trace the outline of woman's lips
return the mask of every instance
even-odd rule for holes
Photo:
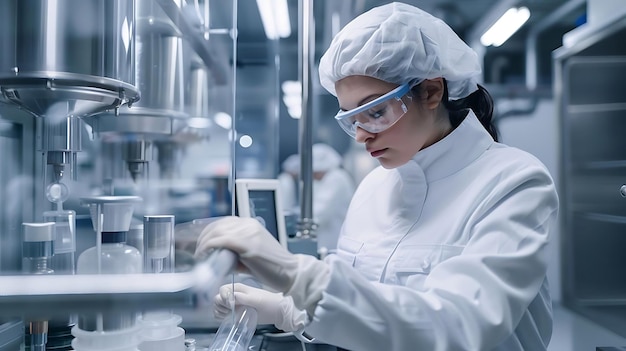
[[[378,150],[370,152],[370,155],[374,158],[380,157],[383,153],[384,154],[387,149],[381,149],[379,150]]]

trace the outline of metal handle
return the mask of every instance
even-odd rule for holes
[[[620,187],[620,193],[622,197],[626,197],[626,184],[625,184]]]

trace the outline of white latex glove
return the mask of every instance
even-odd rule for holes
[[[234,304],[248,306],[255,308],[258,316],[257,324],[273,324],[279,329],[288,332],[292,332],[301,329],[306,325],[308,318],[306,312],[296,308],[291,297],[285,296],[281,293],[273,293],[265,290],[252,287],[237,282],[234,286]],[[214,314],[216,318],[223,319],[230,314],[232,310],[230,298],[233,288],[232,284],[222,285],[214,300]]]
[[[239,261],[247,271],[258,279],[263,284],[293,297],[295,305],[300,309],[306,309],[311,315],[330,279],[328,266],[311,255],[295,255],[286,250],[256,219],[235,217],[231,216],[215,221],[204,228],[198,239],[196,250],[196,256],[200,256],[209,251],[216,248],[225,248],[231,250],[239,255]]]
[[[298,258],[286,250],[265,228],[260,222],[253,218],[225,217],[206,226],[199,236],[196,249],[196,256],[215,248],[227,248],[238,254],[241,265],[239,269],[254,276],[264,284],[278,291],[285,291],[290,288],[295,278],[298,265]]]

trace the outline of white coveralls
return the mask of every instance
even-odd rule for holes
[[[389,171],[379,166],[362,181],[351,202],[339,241],[337,255],[329,255],[326,260],[330,266],[330,280],[315,310],[313,319],[305,330],[320,341],[352,350],[400,351],[415,350],[507,350],[546,350],[552,331],[552,311],[546,275],[546,245],[557,218],[558,200],[553,181],[544,166],[533,156],[518,149],[494,142],[471,111],[465,120],[447,137],[416,154],[407,164]]]

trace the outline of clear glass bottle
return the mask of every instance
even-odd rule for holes
[[[169,273],[173,272],[173,260],[169,260],[173,252],[175,216],[171,215],[145,215],[143,221],[143,242],[144,272],[152,274]],[[142,337],[143,341],[138,347],[140,351],[185,351],[185,330],[177,326],[181,323],[182,318],[168,310],[162,311],[146,311],[139,321],[142,326]]]
[[[54,235],[54,223],[50,222],[44,223],[23,223],[22,262],[22,272],[26,274],[51,274],[55,272],[50,267],[50,261],[54,253],[53,249]]]
[[[50,268],[50,261],[54,254],[53,248],[54,236],[54,223],[49,222],[43,223],[22,223],[23,233],[22,253],[23,259],[22,270],[24,274],[53,274],[54,270]],[[47,342],[48,330],[48,320],[29,320],[29,350],[34,351],[45,351]]]
[[[76,226],[76,213],[72,210],[57,210],[55,211],[47,211],[43,213],[44,221],[54,223],[54,255],[51,264],[56,274],[75,274],[75,258],[76,244],[75,240]]]
[[[77,274],[129,274],[142,273],[143,262],[141,253],[134,247],[126,245],[126,232],[103,232],[102,236],[100,257],[98,259],[98,247],[96,246],[85,250],[79,257],[77,263]],[[100,259],[100,264],[97,260]]]

